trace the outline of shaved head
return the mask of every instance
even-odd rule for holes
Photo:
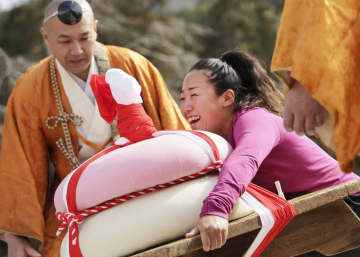
[[[51,19],[56,16],[59,5],[64,2],[70,0],[52,0],[46,7],[44,11],[44,17],[43,21],[44,25]],[[84,13],[85,14],[89,15],[90,14],[93,19],[94,17],[94,16],[92,8],[89,3],[85,0],[72,0],[73,2],[77,2],[81,7]]]
[[[97,20],[95,20],[92,9],[86,0],[67,0],[69,5],[61,6],[61,10],[58,10],[60,4],[67,2],[65,0],[52,0],[45,9],[44,16],[44,23],[40,31],[46,45],[53,55],[67,71],[86,81],[88,76],[89,70],[93,55],[97,36]],[[71,20],[68,22],[68,18]],[[65,15],[65,20],[63,15]]]

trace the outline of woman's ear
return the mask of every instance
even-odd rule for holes
[[[232,89],[228,89],[222,94],[223,102],[223,107],[228,107],[233,105],[235,101],[235,94],[233,90]]]

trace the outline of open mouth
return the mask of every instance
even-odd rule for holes
[[[192,116],[188,118],[188,122],[189,122],[191,126],[195,124],[199,121],[200,121],[200,116]]]
[[[74,64],[78,64],[85,61],[85,59],[79,59],[77,60],[70,60],[70,62]]]

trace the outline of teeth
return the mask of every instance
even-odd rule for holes
[[[190,122],[190,123],[200,119],[200,117],[198,116],[192,116],[188,118],[188,122]]]

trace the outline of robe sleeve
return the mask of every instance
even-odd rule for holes
[[[26,86],[24,80],[19,79],[8,101],[6,109],[2,138],[0,161],[0,231],[5,231],[35,239],[43,242],[45,225],[44,216],[44,210],[48,185],[48,154],[44,136],[41,128],[40,113],[38,107],[32,103],[37,103],[41,102],[33,87]],[[26,83],[31,83],[36,84],[32,80]]]
[[[360,151],[360,120],[358,116],[360,109],[359,97],[360,93],[360,75],[359,71],[360,59],[360,54],[358,50],[360,43],[360,1],[354,0],[335,1],[299,0],[287,0],[285,3],[272,61],[271,70],[277,74],[287,84],[290,76],[300,82],[314,98],[328,110],[335,122],[332,132],[335,145],[337,158],[343,171],[350,173],[353,169],[353,159]]]
[[[153,121],[157,130],[172,129],[190,129],[190,126],[182,115],[178,106],[169,91],[159,71],[149,60],[137,53],[128,49],[116,47],[108,47],[109,51],[109,57],[112,67],[119,67],[137,79],[142,88],[141,96],[144,102],[143,105],[145,110]],[[125,63],[122,63],[118,60],[121,60]]]

